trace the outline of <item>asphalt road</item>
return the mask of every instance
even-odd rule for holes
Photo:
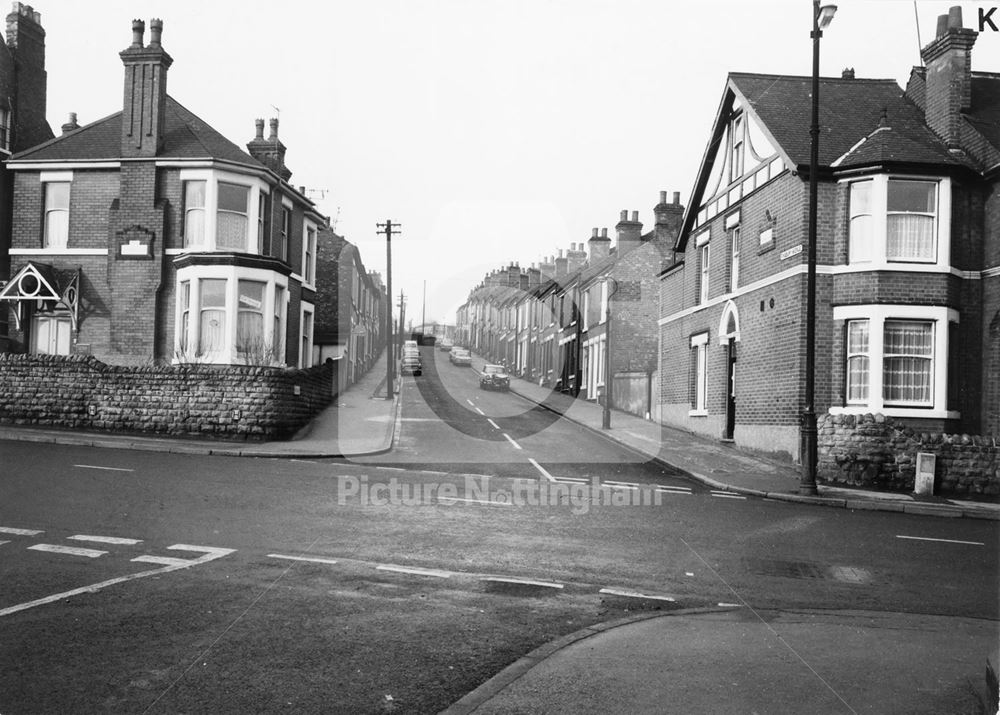
[[[662,470],[509,394],[481,392],[476,375],[436,354],[438,372],[405,379],[398,448],[380,463],[203,457],[0,441],[0,713],[122,712],[437,712],[523,654],[554,637],[636,610],[708,606],[726,609],[854,609],[970,618],[997,634],[998,528],[994,522],[850,511],[717,495]]]

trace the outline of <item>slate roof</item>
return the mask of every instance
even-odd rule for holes
[[[266,169],[265,166],[168,95],[165,108],[164,145],[156,158],[171,159],[198,159],[211,158]],[[121,157],[121,122],[123,113],[121,111],[13,156],[11,161],[50,161],[54,162],[116,160]]]
[[[828,166],[853,149],[862,153],[840,161],[840,165],[869,162],[877,158],[909,163],[960,164],[926,125],[923,113],[892,79],[858,79],[820,78],[820,111],[819,164]],[[729,77],[734,87],[746,100],[794,165],[803,166],[809,164],[811,111],[811,77],[731,73]],[[890,131],[872,135],[878,127],[884,109]],[[876,143],[863,149],[857,143],[871,135]]]

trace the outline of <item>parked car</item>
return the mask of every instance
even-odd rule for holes
[[[404,356],[401,363],[401,375],[407,375],[420,376],[422,373],[422,364],[420,358],[415,356]]]
[[[439,350],[444,351],[450,351],[453,346],[452,340],[445,339],[440,342],[438,346]]]
[[[490,364],[486,364],[480,378],[480,389],[507,391],[509,390],[510,379],[505,369],[502,365]]]
[[[404,340],[403,345],[404,350],[408,348],[418,349],[418,344],[416,340]]]
[[[453,348],[449,354],[449,358],[453,365],[471,367],[472,360],[469,351],[461,348]]]
[[[402,353],[402,357],[419,357],[419,349],[415,347],[408,347],[404,346]]]

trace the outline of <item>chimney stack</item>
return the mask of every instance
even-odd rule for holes
[[[264,126],[264,120],[259,118],[255,120],[255,138],[247,144],[248,153],[255,159],[286,181],[290,180],[292,173],[285,165],[286,148],[278,137],[279,121],[276,117],[269,120],[270,130],[269,136],[265,139],[263,134]]]
[[[928,126],[952,149],[961,149],[961,113],[969,109],[971,102],[971,50],[978,36],[977,32],[963,27],[961,8],[954,5],[947,14],[938,17],[936,38],[920,52],[926,66],[925,116]]]
[[[8,89],[8,99],[13,106],[8,108],[15,113],[10,122],[7,149],[15,153],[51,139],[54,135],[46,118],[47,75],[45,68],[45,32],[41,25],[41,14],[29,6],[14,1],[11,12],[6,16],[6,38],[7,48],[13,60],[11,72],[16,72],[16,80]]]
[[[158,18],[150,21],[151,33],[151,43],[143,48],[144,22],[140,20],[132,20],[132,44],[119,54],[125,68],[125,73],[121,144],[121,155],[125,158],[153,158],[163,146],[167,81],[167,72],[173,60],[162,48],[161,41],[163,23]]]
[[[588,247],[590,255],[590,260],[592,265],[605,259],[610,255],[611,240],[606,235],[606,231],[603,237],[599,236],[598,228],[594,227],[592,230],[592,235],[588,242]]]
[[[77,114],[74,112],[70,112],[68,116],[68,121],[60,126],[63,135],[80,128],[80,127],[77,121]]]
[[[638,246],[641,242],[641,237],[642,225],[638,220],[638,211],[633,211],[631,220],[628,219],[628,210],[622,210],[620,216],[620,220],[615,227],[617,234],[617,249],[620,256]]]
[[[851,79],[851,80],[855,79],[855,72],[854,68],[845,68],[842,72],[842,79]]]
[[[571,243],[571,247],[567,255],[568,264],[567,269],[568,273],[573,273],[583,267],[587,261],[587,253],[584,249],[584,245],[581,241],[579,244],[575,243]]]

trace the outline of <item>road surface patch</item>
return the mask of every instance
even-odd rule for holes
[[[106,471],[129,472],[134,472],[134,469],[124,468],[120,468],[103,466],[93,465],[77,464],[72,465],[78,468],[91,469],[102,470]]]
[[[441,578],[449,578],[453,573],[442,570],[413,567],[407,567],[388,564],[381,564],[376,566],[376,570],[393,572]]]
[[[267,554],[268,559],[269,558],[305,562],[320,563],[332,565],[338,563],[338,560],[321,557],[312,557],[275,554]]]
[[[673,597],[658,595],[652,595],[626,589],[608,588],[601,588],[599,593],[607,595],[631,598],[672,602],[677,602]]]
[[[535,460],[533,458],[529,458],[529,462],[550,482],[556,482],[557,480]]]
[[[142,540],[129,538],[91,535],[73,535],[66,538],[70,540],[118,545],[136,545],[142,543]]]
[[[50,544],[35,544],[26,548],[33,550],[66,555],[79,556],[90,558],[97,558],[109,552],[99,550]]]
[[[966,541],[947,539],[901,535],[896,535],[896,538],[910,540],[926,541],[930,542],[947,543],[968,545],[985,546],[983,542]]]
[[[13,535],[26,536],[36,536],[44,533],[44,531],[6,527],[0,527],[0,533]]]

